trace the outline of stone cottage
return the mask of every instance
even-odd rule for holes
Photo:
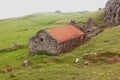
[[[83,43],[84,39],[84,35],[85,35],[83,31],[79,29],[75,26],[71,25],[67,25],[67,26],[54,27],[54,28],[45,29],[38,31],[36,35],[32,37],[29,41],[29,44],[30,54],[36,54],[34,53],[41,50],[46,51],[51,54],[58,55],[56,54],[64,53],[70,51],[79,46]]]

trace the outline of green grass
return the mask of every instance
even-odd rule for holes
[[[53,27],[61,25],[65,25],[69,23],[70,19],[76,19],[77,22],[82,25],[84,21],[85,22],[86,22],[88,18],[92,17],[95,23],[96,23],[101,26],[105,26],[107,24],[102,21],[103,11],[96,11],[98,12],[82,13],[39,13],[18,18],[7,19],[3,20],[0,21],[0,49],[6,48],[14,44],[22,44],[26,46],[26,47],[21,48],[14,51],[6,52],[4,51],[0,52],[0,68],[5,68],[6,70],[6,65],[10,64],[11,66],[15,68],[15,69],[12,73],[16,75],[16,77],[12,78],[10,76],[11,73],[0,73],[0,79],[3,80],[118,80],[120,79],[119,75],[120,71],[120,63],[109,65],[105,63],[98,64],[94,63],[89,63],[88,67],[84,65],[84,62],[88,60],[84,59],[82,58],[85,54],[98,52],[102,53],[107,52],[112,52],[118,54],[120,54],[120,26],[118,26],[114,28],[110,28],[106,29],[100,34],[81,46],[70,52],[65,54],[62,54],[58,56],[53,56],[44,54],[40,54],[33,56],[28,56],[29,51],[27,46],[29,38],[33,36],[36,32],[40,30],[40,29]],[[27,67],[22,67],[22,62],[27,59],[31,60],[31,65]],[[74,63],[74,62],[76,58],[80,59],[79,63]]]

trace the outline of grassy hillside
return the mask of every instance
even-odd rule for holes
[[[103,32],[80,47],[68,53],[59,55],[60,56],[55,56],[47,55],[43,53],[38,53],[37,55],[33,56],[28,56],[28,46],[27,48],[29,38],[35,34],[38,31],[43,28],[48,28],[56,26],[68,24],[71,18],[72,19],[76,19],[78,23],[82,25],[87,19],[88,18],[92,17],[95,22],[99,25],[102,26],[106,25],[102,20],[103,11],[96,11],[98,12],[83,13],[85,14],[79,13],[44,13],[36,14],[18,18],[15,18],[3,20],[0,21],[0,50],[0,68],[5,70],[7,69],[6,65],[10,65],[15,69],[11,72],[4,73],[0,72],[0,79],[3,80],[118,80],[120,79],[119,75],[120,71],[119,65],[120,67],[120,63],[113,64],[109,64],[104,60],[107,60],[109,55],[120,55],[120,26],[114,28],[110,28],[103,31]],[[20,48],[16,50],[6,51],[2,51],[3,48],[6,48],[11,46],[15,44],[21,44],[25,46]],[[27,59],[31,60],[31,65],[27,67],[22,67],[22,62]],[[93,53],[99,53],[103,55],[107,55],[106,57],[104,56],[99,56],[100,58],[93,56]],[[74,63],[74,62],[76,58],[78,58],[81,60],[77,63]],[[87,66],[83,63],[89,60],[89,64]],[[95,61],[91,61],[89,57],[97,59]],[[87,56],[85,55],[89,56],[87,58],[83,58]],[[113,54],[109,54],[110,51]],[[15,74],[15,77],[11,76]]]

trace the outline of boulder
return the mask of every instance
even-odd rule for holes
[[[30,61],[28,60],[24,60],[23,63],[24,68],[25,67],[29,65],[30,63]]]

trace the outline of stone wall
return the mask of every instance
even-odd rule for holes
[[[40,31],[34,36],[30,39],[29,44],[30,54],[34,54],[36,51],[43,50],[49,52],[47,53],[57,54],[58,52],[58,44],[57,46],[58,42],[49,35],[46,31],[42,30]]]
[[[108,3],[107,1],[106,6],[104,12],[104,21],[114,26],[119,25],[120,25],[120,0],[108,0]]]
[[[83,44],[84,40],[84,36],[80,36],[73,38],[67,41],[60,43],[59,44],[59,51],[60,53],[67,52],[68,52],[74,49],[82,44]]]
[[[98,34],[102,31],[99,27],[100,26],[98,26],[93,22],[92,18],[89,18],[87,22],[83,25],[82,30],[84,31],[86,35],[85,36],[85,40],[86,42],[89,38],[90,39]]]

